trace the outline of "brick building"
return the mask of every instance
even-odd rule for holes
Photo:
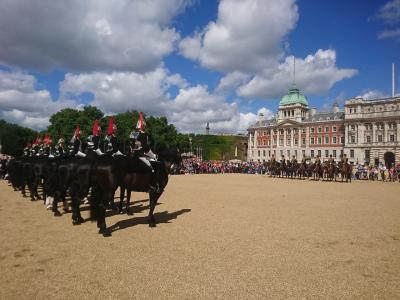
[[[314,159],[318,154],[323,160],[332,155],[337,161],[343,153],[347,153],[350,163],[370,163],[377,164],[384,161],[387,165],[400,160],[400,97],[370,100],[358,98],[348,100],[345,104],[345,108],[342,112],[336,102],[330,112],[317,112],[315,108],[309,108],[307,99],[297,88],[293,88],[281,99],[276,117],[268,121],[262,117],[248,129],[248,161],[268,161],[273,155],[278,159],[296,156],[299,161],[304,157]]]

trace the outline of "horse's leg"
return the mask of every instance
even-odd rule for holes
[[[131,194],[131,190],[128,189],[127,192],[126,208],[127,215],[133,215],[132,211],[130,209],[130,204]]]
[[[160,197],[161,194],[159,193],[150,192],[149,194],[150,202],[150,208],[148,218],[149,227],[156,227],[156,224],[155,219],[153,213],[159,197]]]
[[[123,212],[123,202],[125,193],[125,189],[124,187],[120,187],[120,200],[118,209],[120,214],[124,213]]]
[[[114,196],[114,192],[105,192],[102,197],[100,196],[101,199],[98,205],[96,214],[97,216],[97,225],[99,229],[98,233],[103,235],[105,237],[111,236],[111,231],[107,228],[105,219],[106,215],[106,210],[107,204],[111,201]]]
[[[54,194],[54,197],[52,205],[52,210],[54,214],[54,216],[61,216],[61,214],[58,209],[58,202],[61,197],[61,195],[60,191],[56,191]]]

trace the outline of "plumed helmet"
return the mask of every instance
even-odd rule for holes
[[[107,131],[107,135],[111,135],[115,133],[116,133],[117,128],[113,117],[109,117],[109,122]]]
[[[99,120],[96,119],[93,126],[92,130],[92,134],[95,136],[99,135],[101,131],[101,127],[99,125]]]
[[[146,124],[145,121],[144,117],[143,112],[139,112],[139,118],[136,125],[136,129],[141,130],[139,131],[144,131],[145,129]]]

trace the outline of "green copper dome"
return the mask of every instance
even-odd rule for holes
[[[299,89],[295,88],[291,88],[293,89],[290,89],[287,95],[283,96],[279,104],[280,106],[296,104],[302,104],[306,106],[308,106],[308,102],[305,96],[300,93]]]

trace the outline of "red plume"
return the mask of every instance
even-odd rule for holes
[[[80,133],[81,135],[79,124],[78,124],[75,129],[74,134],[75,137],[80,137]]]
[[[52,141],[49,134],[46,134],[43,140],[44,144],[49,145],[53,142]]]
[[[92,133],[95,136],[99,135],[100,128],[99,124],[99,120],[96,119],[93,126]]]
[[[144,131],[145,129],[145,125],[146,125],[143,114],[142,112],[139,112],[139,118],[137,122],[136,128],[140,130],[140,131]]]
[[[115,133],[116,129],[116,126],[114,122],[114,118],[113,117],[109,117],[109,122],[107,131],[107,135],[113,135],[111,134]]]

